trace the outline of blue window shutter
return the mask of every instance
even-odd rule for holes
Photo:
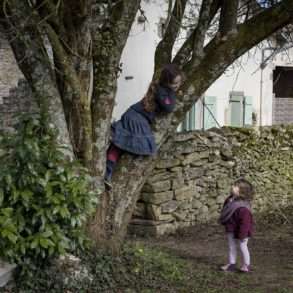
[[[245,96],[247,97],[245,97],[244,110],[244,125],[252,125],[252,116],[253,110],[252,101],[252,97]]]
[[[194,130],[196,129],[195,125],[196,105],[197,104],[194,104],[189,112],[189,130]]]
[[[186,115],[184,120],[181,125],[182,125],[179,131],[189,131],[194,130],[196,129],[195,124],[195,119],[196,105],[194,104],[190,110]]]
[[[216,116],[216,97],[212,96],[205,96],[204,99],[204,106],[205,104],[204,111],[204,129],[207,129],[218,126],[215,120]]]
[[[187,112],[185,118],[183,122],[183,131],[188,131],[189,129],[189,112]]]
[[[244,118],[243,105],[244,97],[243,92],[231,92],[230,95],[229,105],[230,107],[230,122],[231,126],[238,127],[242,127],[244,123]]]

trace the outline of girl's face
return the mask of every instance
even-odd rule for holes
[[[176,92],[179,88],[180,87],[182,82],[182,78],[181,75],[177,75],[169,86],[172,90]]]
[[[239,196],[239,186],[233,185],[232,188],[232,193],[235,197]]]

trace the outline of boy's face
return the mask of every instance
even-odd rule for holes
[[[235,196],[239,196],[239,187],[235,185],[233,185],[232,188],[232,194]]]

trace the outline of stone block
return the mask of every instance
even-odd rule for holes
[[[182,211],[177,211],[173,214],[175,219],[180,222],[181,221],[186,221],[186,220],[188,213],[186,210],[180,210]]]
[[[222,149],[221,150],[221,156],[224,158],[222,159],[229,160],[233,158],[233,153],[231,149],[229,148],[224,148]]]
[[[200,214],[206,214],[210,211],[209,210],[208,206],[204,205],[200,208],[200,211],[199,209]]]
[[[175,199],[179,201],[189,199],[191,199],[196,192],[195,189],[195,187],[187,186],[186,186],[179,189],[177,189],[174,191]]]
[[[207,151],[205,152],[197,152],[186,155],[184,159],[181,163],[183,166],[190,164],[191,162],[198,161],[202,159],[210,157],[209,156],[209,152]]]
[[[133,216],[135,217],[144,218],[146,215],[146,204],[141,202],[137,202],[134,212],[133,211]]]
[[[219,204],[223,204],[227,196],[221,195],[217,197],[216,202]]]
[[[156,204],[158,205],[159,204],[169,201],[173,199],[173,191],[164,191],[166,192],[150,193],[142,193],[142,200],[147,203]]]
[[[161,207],[162,206],[155,205],[147,205],[147,219],[158,221],[169,222],[173,221],[174,219],[171,214],[162,214]]]
[[[179,202],[179,204],[178,208],[181,210],[190,210],[192,207],[192,203],[189,199],[187,200],[183,200]]]
[[[181,173],[183,169],[184,168],[177,166],[179,167],[176,167],[170,168],[170,171],[176,173]]]
[[[185,185],[184,178],[180,176],[181,177],[178,177],[172,180],[172,188],[173,190],[176,189],[183,187]]]
[[[160,172],[156,174],[152,174],[147,180],[146,184],[151,184],[155,182],[163,181],[174,178],[176,175],[172,173],[165,170],[164,171],[160,170]]]
[[[201,208],[203,205],[201,201],[197,200],[193,200],[192,204],[192,208],[194,209],[198,209],[197,210]]]
[[[173,213],[178,207],[178,201],[172,200],[167,202],[166,202],[162,204],[161,205],[161,210],[163,214],[168,213]]]
[[[188,179],[188,180],[197,178],[201,178],[204,174],[204,170],[201,168],[188,168],[186,171],[186,176]]]
[[[145,184],[142,191],[145,192],[155,192],[153,193],[159,192],[166,191],[171,189],[171,182],[170,180],[166,180],[164,181],[160,181],[152,183]]]
[[[207,159],[203,159],[198,161],[192,162],[191,161],[190,166],[193,167],[201,167],[206,166],[208,160]]]
[[[167,160],[159,160],[156,165],[156,168],[161,169],[172,168],[176,166],[179,166],[181,162],[180,161],[179,159],[169,159]]]

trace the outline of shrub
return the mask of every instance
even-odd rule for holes
[[[28,265],[43,263],[51,257],[59,255],[78,246],[83,246],[86,239],[83,232],[83,226],[88,215],[93,212],[97,198],[90,190],[89,182],[90,178],[85,169],[65,157],[63,148],[57,145],[56,140],[57,133],[42,124],[40,118],[22,117],[17,131],[13,134],[0,136],[0,258],[22,265]]]

